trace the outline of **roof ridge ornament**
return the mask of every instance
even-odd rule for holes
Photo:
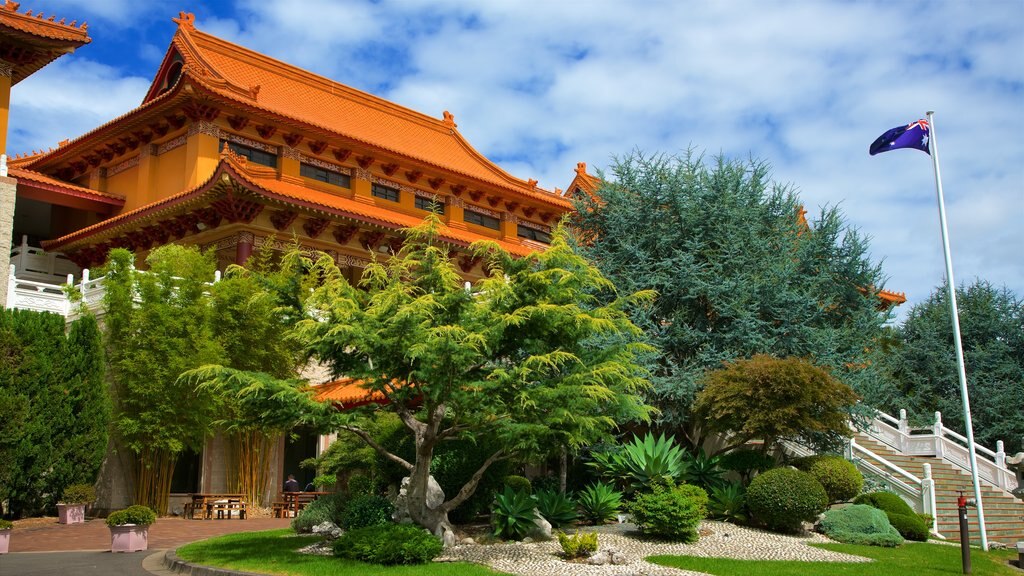
[[[587,166],[586,162],[578,162],[575,170],[576,174],[581,175],[579,176],[587,175]]]
[[[195,14],[193,13],[181,11],[178,18],[172,18],[172,20],[178,24],[180,29],[182,28],[188,30],[195,30]]]
[[[10,0],[6,0],[3,7],[8,10],[16,12],[20,7],[20,3]]]
[[[451,128],[457,128],[457,125],[454,120],[454,115],[448,111],[446,109],[443,113],[443,123],[447,126]]]

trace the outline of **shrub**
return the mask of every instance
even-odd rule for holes
[[[924,520],[917,514],[909,515],[884,512],[890,523],[899,533],[904,538],[908,540],[915,541],[924,542],[928,540],[929,535],[930,521],[927,525]]]
[[[808,472],[821,484],[829,498],[830,503],[843,502],[851,500],[859,494],[864,483],[863,476],[853,463],[840,456],[832,455],[818,455],[797,460],[794,464],[798,469]]]
[[[386,524],[392,521],[392,514],[394,510],[392,503],[384,497],[372,495],[355,496],[349,501],[341,515],[341,527],[350,530],[379,525]]]
[[[537,505],[535,498],[527,492],[515,491],[507,485],[503,492],[495,496],[493,507],[491,513],[491,522],[494,528],[494,535],[503,538],[515,540],[520,540],[536,527],[536,516],[534,511]]]
[[[157,518],[156,514],[153,510],[146,506],[140,505],[134,505],[127,508],[113,512],[107,518],[105,523],[109,526],[118,526],[132,524],[143,526],[148,526],[155,522]]]
[[[525,492],[528,494],[533,494],[533,488],[530,480],[525,477],[517,475],[507,475],[504,480],[504,485],[513,489],[513,491],[520,492]]]
[[[324,522],[331,522],[340,526],[342,522],[342,515],[346,506],[346,500],[343,494],[338,493],[331,495],[324,495],[305,506],[291,522],[291,528],[298,533],[311,533],[313,527]]]
[[[365,475],[361,474],[354,474],[349,477],[347,484],[348,494],[352,497],[372,494],[374,492],[372,479]]]
[[[685,470],[683,477],[688,484],[692,484],[707,490],[725,484],[724,476],[725,471],[720,465],[720,458],[716,456],[707,456],[701,448],[697,453],[693,454],[688,453],[684,456]]]
[[[708,494],[708,511],[710,517],[734,523],[742,523],[747,520],[746,497],[742,483],[734,483],[712,488]]]
[[[549,522],[553,527],[560,527],[572,523],[578,518],[578,514],[576,510],[576,504],[571,497],[554,490],[541,490],[535,493],[536,505],[538,510],[543,518]]]
[[[597,482],[588,486],[579,494],[578,499],[582,517],[593,524],[602,524],[615,518],[621,506],[622,493],[616,490],[610,485],[601,482]]]
[[[860,495],[854,499],[854,504],[865,504],[889,513],[907,515],[912,515],[916,512],[901,498],[896,493],[880,491]]]
[[[443,546],[441,540],[419,527],[409,524],[396,524],[395,523],[362,528],[344,533],[335,543],[333,549],[335,556],[381,565],[414,564],[427,563],[441,553]]]
[[[95,489],[91,484],[71,484],[64,489],[60,502],[66,504],[89,504],[95,501],[97,497]]]
[[[900,534],[890,523],[884,512],[875,508],[865,505],[852,505],[843,508],[833,509],[826,512],[821,524],[821,528],[824,534],[841,543],[890,547],[900,546],[904,541]]]
[[[748,484],[752,475],[771,469],[775,465],[775,461],[773,457],[759,450],[747,449],[737,449],[720,456],[719,463],[723,469],[736,472],[740,475],[744,484]]]
[[[588,556],[598,550],[598,533],[580,533],[577,531],[573,536],[569,536],[562,532],[557,532],[557,537],[566,558],[571,559]]]
[[[627,507],[639,529],[644,533],[681,542],[695,542],[698,538],[698,529],[700,522],[706,515],[707,493],[699,487],[687,484],[676,486],[657,483],[652,486],[651,492],[638,494],[633,502]]]
[[[770,530],[784,532],[795,532],[799,530],[803,521],[812,521],[828,506],[828,497],[823,487],[810,474],[790,468],[775,468],[755,477],[747,490],[746,498],[748,507],[755,519],[763,524]]]
[[[635,437],[631,443],[623,445],[619,452],[611,453],[594,453],[592,465],[603,478],[616,481],[628,492],[651,485],[654,481],[673,482],[681,480],[686,471],[685,452],[675,444],[674,438],[667,438],[663,435],[656,438],[650,432],[642,439]]]
[[[0,530],[5,530],[12,529],[13,527],[13,523],[7,520],[0,518]]]

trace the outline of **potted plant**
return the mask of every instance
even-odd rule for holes
[[[106,522],[110,529],[111,535],[111,552],[134,552],[148,549],[148,528],[156,519],[156,513],[150,508],[140,505],[134,505],[125,509],[113,512],[107,517]]]
[[[13,525],[9,520],[0,519],[0,554],[6,554],[9,550],[9,542],[11,531]]]
[[[96,500],[96,491],[92,485],[84,484],[73,484],[66,487],[60,500],[57,505],[58,511],[58,522],[61,524],[68,524],[83,523],[85,519],[85,507]]]

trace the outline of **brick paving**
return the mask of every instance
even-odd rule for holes
[[[9,548],[10,553],[31,552],[86,551],[110,550],[110,532],[103,519],[91,519],[82,524],[63,525],[55,523],[12,530]],[[290,519],[267,518],[208,520],[192,520],[177,518],[159,518],[149,529],[149,550],[173,549],[187,543],[220,535],[241,532],[268,530],[289,527]]]

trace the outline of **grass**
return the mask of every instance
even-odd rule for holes
[[[289,529],[231,534],[190,544],[178,549],[178,556],[185,561],[202,565],[279,576],[491,576],[499,573],[479,565],[468,563],[434,563],[423,565],[386,567],[327,556],[317,556],[297,553],[296,550],[320,540],[320,536],[297,536]]]
[[[876,561],[868,563],[732,560],[720,558],[703,558],[687,556],[653,556],[647,559],[657,564],[721,576],[745,576],[751,574],[762,576],[874,576],[950,576],[962,574],[960,547],[938,544],[908,543],[898,548],[892,548],[839,544],[819,544],[815,546],[832,551],[871,558]],[[1020,576],[1022,572],[1008,565],[1007,561],[1016,556],[1015,552],[1008,550],[985,552],[973,548],[971,552],[972,576]]]

